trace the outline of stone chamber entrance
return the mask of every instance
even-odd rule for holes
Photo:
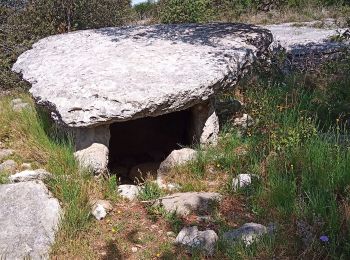
[[[109,126],[110,130],[109,155],[109,163],[108,167],[111,174],[116,174],[121,184],[133,184],[141,182],[150,174],[155,177],[160,164],[173,150],[180,149],[183,147],[192,145],[193,141],[193,132],[191,124],[192,118],[191,110],[184,110],[155,117],[149,117],[123,122],[114,123]]]

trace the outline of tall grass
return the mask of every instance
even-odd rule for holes
[[[287,77],[258,77],[243,83],[239,97],[244,99],[245,106],[244,110],[254,118],[255,122],[254,126],[249,128],[243,137],[238,136],[235,130],[228,125],[227,132],[223,133],[218,146],[208,151],[189,167],[194,175],[204,177],[206,165],[215,165],[233,177],[240,173],[251,173],[259,175],[261,181],[247,192],[242,192],[247,198],[256,219],[266,223],[275,222],[279,227],[277,239],[265,249],[274,251],[273,255],[314,259],[323,258],[348,259],[350,255],[350,170],[350,146],[346,116],[350,104],[347,90],[350,86],[350,75],[347,62],[340,64],[328,64],[326,68],[322,68],[312,82],[304,75],[291,75]],[[238,247],[222,248],[227,257],[240,255],[242,259],[261,256],[259,252],[250,249],[244,250]],[[240,156],[234,151],[240,146],[246,147],[247,152],[246,156]],[[237,196],[228,183],[226,190],[230,196]],[[298,228],[299,223],[304,223],[305,231]],[[328,242],[321,241],[321,236],[327,236]],[[293,245],[286,249],[285,244]],[[336,99],[339,95],[341,102]],[[319,111],[326,111],[322,115]]]
[[[11,107],[11,97],[1,97],[0,102],[0,139],[6,146],[15,150],[17,163],[26,162],[31,162],[35,167],[44,168],[53,174],[53,178],[47,182],[49,188],[53,195],[59,199],[64,211],[62,218],[59,236],[64,240],[71,239],[75,237],[88,226],[90,217],[88,201],[88,195],[92,185],[91,178],[89,173],[80,171],[73,155],[73,147],[70,137],[58,133],[55,127],[44,112],[39,110],[35,110],[31,99],[26,95],[20,95],[21,98],[30,104],[30,108],[19,112],[13,111]]]

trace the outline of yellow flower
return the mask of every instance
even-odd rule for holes
[[[114,228],[112,228],[112,232],[115,233],[116,231],[116,229]]]
[[[161,254],[159,253],[158,253],[155,255],[159,258]]]

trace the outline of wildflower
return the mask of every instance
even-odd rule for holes
[[[159,252],[158,254],[157,252],[156,257],[159,258],[161,254]]]
[[[323,234],[320,238],[321,241],[325,243],[329,242],[329,240],[328,236],[324,235]]]
[[[112,228],[112,232],[115,233],[116,231],[116,229],[114,228]]]

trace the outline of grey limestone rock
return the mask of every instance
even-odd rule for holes
[[[199,231],[197,226],[193,226],[191,227],[184,227],[180,232],[176,238],[176,243],[179,244],[186,246],[193,249],[197,249],[202,251],[206,254],[209,255],[213,255],[215,251],[216,244],[218,240],[218,237],[215,231],[211,230]]]
[[[205,213],[211,210],[211,207],[217,202],[221,200],[221,196],[219,193],[207,192],[186,192],[184,193],[175,193],[166,197],[160,198],[158,204],[162,205],[167,212],[175,212],[179,215],[184,216],[188,215],[192,213],[197,214]]]
[[[60,220],[61,208],[57,199],[53,198],[45,186],[40,180],[36,182],[30,182],[0,185],[0,259],[48,259],[50,246],[54,241],[56,231]]]
[[[48,37],[34,44],[32,49],[22,54],[14,65],[12,70],[22,74],[24,79],[32,84],[30,91],[38,104],[46,107],[57,122],[70,127],[88,127],[150,116],[156,116],[185,109],[208,100],[219,91],[236,84],[245,71],[268,47],[272,40],[271,32],[255,25],[215,23],[216,24],[193,24],[136,26],[80,31]]]

